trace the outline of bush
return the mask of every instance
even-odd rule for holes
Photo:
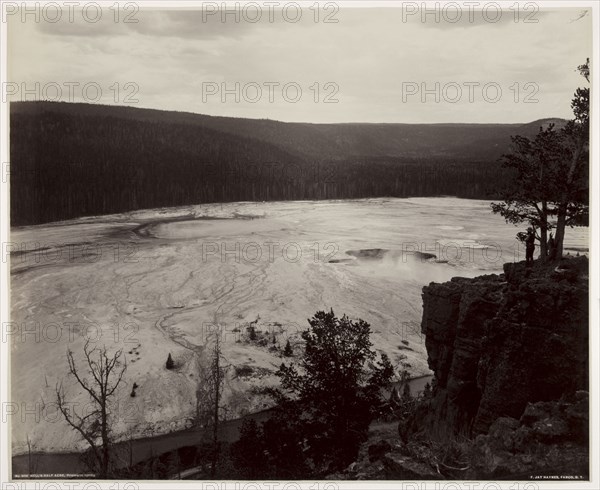
[[[166,369],[171,370],[175,367],[175,366],[171,353],[169,353],[168,358],[166,362]]]
[[[287,340],[283,353],[283,354],[285,357],[289,357],[293,356],[293,350],[292,348],[289,340]]]
[[[245,365],[241,366],[237,366],[235,369],[236,375],[240,377],[249,376],[250,376],[254,373],[254,369],[250,366]]]

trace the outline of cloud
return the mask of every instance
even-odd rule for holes
[[[219,14],[203,18],[201,11],[147,10],[138,12],[138,23],[113,23],[108,13],[103,23],[73,25],[9,21],[9,80],[19,82],[96,82],[104,89],[103,103],[124,103],[122,99],[115,100],[109,87],[133,82],[139,87],[138,106],[222,115],[316,122],[525,122],[544,117],[570,117],[570,99],[575,88],[586,83],[574,69],[592,53],[592,23],[589,14],[571,23],[581,12],[577,9],[556,9],[539,12],[539,23],[483,23],[463,27],[437,27],[413,21],[403,22],[401,8],[343,8],[334,14],[338,23],[324,23],[323,11],[316,23],[313,10],[304,10],[301,21],[292,24],[276,13],[272,23],[265,14],[259,23],[237,22],[231,13],[223,22]],[[290,82],[301,87],[302,97],[296,103],[286,100],[281,88]],[[487,101],[482,88],[489,83],[498,85],[503,93],[498,101]],[[263,87],[262,98],[252,101],[243,95],[246,83]],[[220,92],[207,98],[201,95],[206,83],[216,83]],[[406,83],[418,84],[419,93],[406,97]],[[463,88],[462,97],[455,101],[450,90],[457,85]],[[265,83],[278,83],[272,101]],[[468,84],[477,84],[472,102],[469,98]],[[223,98],[222,88],[235,91],[236,83],[240,90]],[[337,103],[323,103],[333,91]],[[421,88],[438,92],[424,97]],[[523,102],[527,95],[536,102]]]
[[[285,18],[295,18],[291,12],[284,15],[281,10],[270,12],[266,7],[259,10],[239,5],[228,10],[196,9],[162,10],[150,9],[130,10],[117,12],[110,8],[103,8],[97,13],[87,14],[80,9],[74,9],[71,15],[65,10],[57,22],[38,22],[39,29],[44,33],[57,36],[100,37],[125,35],[136,33],[156,37],[178,37],[188,39],[241,38],[250,31],[265,25],[286,23]],[[288,24],[306,25],[311,23],[311,16],[302,13],[299,21]]]

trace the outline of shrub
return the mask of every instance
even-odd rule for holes
[[[168,358],[166,362],[166,369],[171,370],[175,367],[175,366],[171,353],[169,353]]]
[[[238,366],[235,368],[236,374],[238,377],[250,376],[254,373],[254,369],[251,366],[245,365],[241,366]]]
[[[283,353],[283,354],[285,357],[289,357],[293,356],[293,350],[290,343],[289,339],[288,339],[285,346]]]

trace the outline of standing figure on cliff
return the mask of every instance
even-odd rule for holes
[[[556,255],[556,244],[551,231],[550,234],[548,241],[548,245],[547,247],[549,260],[554,260]]]
[[[532,266],[534,261],[535,241],[535,233],[532,227],[528,227],[527,234],[525,239],[526,251],[526,266]]]

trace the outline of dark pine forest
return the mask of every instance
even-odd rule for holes
[[[332,124],[286,123],[276,121],[218,117],[197,114],[88,104],[41,102],[15,102],[10,106],[10,186],[11,220],[13,226],[36,224],[84,216],[116,213],[140,209],[215,202],[340,199],[374,197],[454,196],[466,198],[497,198],[499,190],[509,177],[498,161],[501,155],[509,151],[511,135],[534,136],[541,126],[551,122],[561,125],[561,120],[543,120],[525,124]]]

